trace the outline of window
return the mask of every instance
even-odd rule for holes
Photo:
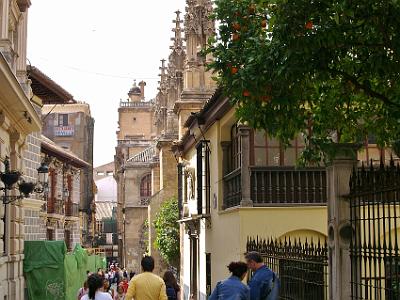
[[[211,253],[206,253],[206,292],[207,296],[210,296],[211,294]]]
[[[58,117],[58,126],[68,126],[68,114],[59,114]]]
[[[235,170],[241,167],[241,142],[237,125],[238,124],[234,124],[231,129],[231,145],[230,150],[231,160],[229,164],[229,168],[228,168],[230,172]]]
[[[71,238],[71,234],[70,230],[65,230],[64,233],[64,238],[66,246],[69,251],[72,250]]]
[[[54,240],[54,229],[50,228],[47,228],[47,240],[51,241]]]
[[[197,182],[197,209],[199,215],[203,214],[203,199],[205,202],[205,209],[206,209],[205,213],[208,214],[210,213],[210,161],[209,157],[210,153],[209,144],[208,146],[209,141],[203,140],[197,146],[197,176],[196,174]]]
[[[144,205],[148,204],[148,198],[151,197],[151,174],[148,174],[142,178],[140,186],[140,200],[142,205]]]
[[[251,164],[258,166],[291,166],[295,165],[304,147],[303,141],[301,136],[291,142],[289,146],[285,148],[277,139],[269,137],[264,131],[253,131],[251,135],[251,146],[252,150],[251,157]]]

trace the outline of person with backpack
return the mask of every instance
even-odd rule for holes
[[[280,284],[279,279],[275,273],[266,266],[263,262],[261,255],[257,252],[248,252],[245,256],[248,268],[254,273],[251,279],[248,283],[250,290],[250,300],[278,300],[279,296],[279,292]]]
[[[180,299],[179,295],[180,291],[180,288],[174,275],[172,271],[166,271],[164,274],[163,279],[165,283],[166,287],[166,291],[168,299],[169,300],[175,300]]]
[[[210,296],[208,300],[250,300],[250,291],[249,287],[245,285],[242,281],[246,275],[247,271],[247,264],[243,262],[231,262],[228,267],[228,270],[233,274],[229,278],[217,283],[216,287]]]

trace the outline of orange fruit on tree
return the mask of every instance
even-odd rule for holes
[[[239,72],[237,71],[240,70],[236,67],[231,67],[231,74],[233,74],[233,75]]]
[[[232,26],[234,30],[239,31],[241,28],[240,24],[236,22],[235,24],[234,22]]]
[[[305,25],[305,28],[310,30],[311,29],[313,28],[313,22],[311,21],[307,21]]]
[[[271,96],[269,95],[265,95],[261,97],[261,101],[264,102],[269,102],[271,100]]]
[[[261,22],[261,26],[262,28],[266,28],[267,24],[267,20],[265,19],[264,18]]]
[[[234,41],[238,41],[240,37],[239,34],[234,33],[233,35],[232,33],[232,40]]]
[[[250,96],[250,92],[248,90],[244,90],[243,92],[243,96],[245,97],[249,97]]]

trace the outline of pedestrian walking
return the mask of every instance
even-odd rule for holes
[[[82,300],[113,300],[110,294],[102,292],[103,285],[103,281],[101,277],[97,274],[93,274],[88,277],[87,283],[88,285],[88,294],[84,295],[81,299]]]
[[[267,267],[263,262],[261,255],[257,252],[248,252],[245,257],[248,267],[253,273],[252,277],[248,284],[250,288],[250,300],[277,300],[279,295],[279,290],[280,284],[279,279],[274,272]]]
[[[114,289],[112,289],[110,285],[108,280],[104,279],[103,280],[103,291],[110,294],[113,298],[114,296]]]
[[[121,286],[123,288],[124,292],[125,293],[126,293],[129,286],[129,282],[127,278],[124,278],[120,284],[117,286]]]
[[[175,300],[180,299],[179,295],[180,291],[180,286],[179,286],[175,277],[172,271],[166,271],[164,274],[163,279],[166,286],[166,295],[167,293],[168,300]]]
[[[152,273],[154,269],[154,259],[150,256],[146,256],[142,258],[141,264],[143,273],[135,276],[131,279],[128,290],[126,295],[125,300],[132,300],[133,298],[136,300],[168,300],[166,293],[166,287],[163,279],[156,275]]]
[[[77,299],[80,300],[81,300],[82,297],[88,293],[88,287],[87,280],[86,280],[83,285],[83,287],[82,287],[78,290]]]
[[[245,285],[242,281],[246,275],[247,271],[247,264],[243,262],[231,262],[228,267],[228,269],[232,274],[232,276],[222,281],[218,282],[209,299],[210,300],[250,300],[250,291],[249,287]]]
[[[128,278],[128,273],[126,269],[127,268],[123,268],[122,270],[123,272],[123,278]]]
[[[124,290],[122,286],[118,286],[117,291],[114,297],[114,300],[125,300],[125,294]]]

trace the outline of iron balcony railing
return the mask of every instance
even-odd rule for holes
[[[224,208],[228,208],[241,205],[240,204],[242,192],[241,194],[241,172],[240,168],[239,168],[224,176],[223,180],[224,182]]]
[[[69,217],[79,217],[79,204],[75,203],[71,203],[67,202],[66,205],[66,216]]]
[[[64,215],[65,212],[64,207],[64,201],[60,200],[61,199],[57,199],[55,200],[50,200],[48,203],[47,208],[47,212],[50,214],[55,214]]]
[[[139,108],[150,108],[153,104],[154,103],[150,101],[146,102],[138,102],[124,101],[120,101],[120,107],[123,108],[132,108],[130,107]]]
[[[118,243],[118,235],[115,233],[110,233],[112,234],[112,238],[111,243],[108,243],[107,238],[107,234],[103,233],[95,237],[95,244],[99,245],[97,246],[112,245],[117,245]]]
[[[327,200],[326,173],[325,168],[313,168],[297,169],[293,167],[258,167],[252,166],[249,173],[250,179],[250,195],[254,206],[294,205],[326,205]],[[239,168],[223,177],[224,187],[224,208],[239,206],[242,198],[242,190],[241,169]]]
[[[152,161],[156,154],[156,148],[155,146],[151,146],[140,152],[127,160],[129,162],[147,162]]]

